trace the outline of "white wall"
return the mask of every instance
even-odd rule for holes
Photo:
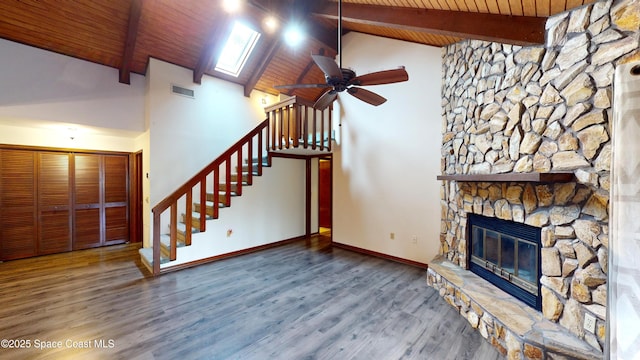
[[[152,207],[188,180],[249,131],[266,118],[261,100],[265,96],[273,103],[268,95],[254,91],[249,99],[244,96],[242,86],[207,76],[203,77],[201,86],[192,82],[193,74],[191,70],[170,64],[154,59],[150,59],[147,76],[149,80],[147,106],[147,113],[150,124],[150,151],[152,155],[150,167],[150,195]],[[173,94],[169,91],[171,84],[195,90],[195,99]]]
[[[11,123],[17,125],[5,125],[0,118],[0,144],[76,149],[91,150],[133,152],[136,150],[135,137],[132,137],[138,133],[127,134],[123,136],[111,135],[111,129],[96,129],[83,127],[79,127],[75,124],[66,124],[69,126],[61,126],[60,124],[44,123],[40,122],[36,125],[29,126],[29,121],[23,120]],[[68,128],[72,126],[75,130],[71,133]],[[73,133],[73,139],[70,138]]]
[[[143,176],[142,180],[143,204],[142,212],[143,222],[143,245],[147,247],[150,245],[151,224],[152,226],[151,217],[151,206],[149,194],[150,194],[150,182],[148,177],[146,176],[149,172],[151,154],[149,149],[150,131],[147,131],[135,139],[135,147],[142,151],[142,168]]]
[[[0,39],[0,118],[0,140],[2,144],[131,152],[135,150],[135,138],[144,131],[144,77],[132,73],[130,86],[118,83],[118,70],[47,51]]]
[[[220,209],[220,215],[219,219],[207,221],[207,228],[206,232],[193,235],[191,246],[178,248],[177,260],[163,266],[172,266],[208,257],[224,254],[305,235],[305,160],[274,158],[272,168],[264,168],[263,177],[254,177],[252,186],[243,187],[243,195],[239,197],[233,197],[231,201],[231,207]],[[231,230],[231,235],[227,236],[227,230]]]
[[[439,48],[431,47],[351,32],[343,37],[343,67],[350,67],[360,74],[404,66],[409,74],[409,82],[366,87],[389,100],[379,107],[370,106],[342,92],[339,97],[340,105],[336,113],[340,118],[340,145],[334,154],[333,241],[427,264],[439,253],[440,203],[440,188],[436,176],[440,173],[441,115],[440,97],[441,75],[441,53]],[[417,245],[412,242],[413,236],[417,236]],[[395,240],[390,239],[391,232],[395,233]]]
[[[0,121],[6,125],[21,126],[21,121],[53,122],[98,128],[122,130],[139,134],[144,131],[144,77],[135,74],[131,75],[131,85],[118,83],[118,70],[16,43],[0,39],[0,108]],[[137,136],[124,133],[130,138]]]

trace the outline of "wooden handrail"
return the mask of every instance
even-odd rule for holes
[[[248,185],[252,185],[254,169],[257,175],[262,175],[264,157],[271,151],[300,147],[326,151],[331,151],[331,115],[332,107],[322,110],[313,109],[313,102],[295,96],[265,108],[267,118],[230,147],[214,160],[176,190],[153,207],[153,230],[152,234],[153,252],[153,275],[160,275],[161,243],[160,239],[162,215],[165,211],[170,210],[169,247],[169,259],[175,261],[177,254],[177,230],[179,201],[186,201],[184,221],[185,221],[185,245],[191,245],[192,236],[194,191],[196,186],[200,186],[200,194],[194,197],[200,202],[199,215],[199,232],[206,231],[207,208],[207,177],[213,175],[213,219],[219,218],[220,196],[224,195],[224,207],[230,206],[231,194],[241,195],[243,186],[243,156],[248,157],[246,181]],[[237,163],[237,181],[232,181],[232,163],[235,159]],[[253,162],[254,141],[256,141],[258,162],[255,170]],[[225,187],[221,192],[220,180]],[[222,179],[220,172],[225,171]],[[269,164],[271,157],[267,156]]]

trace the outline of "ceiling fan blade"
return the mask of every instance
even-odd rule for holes
[[[341,70],[333,59],[325,56],[319,55],[311,55],[314,61],[323,72],[327,78],[337,78],[341,80],[343,78]]]
[[[325,84],[289,84],[285,85],[275,85],[274,88],[277,89],[285,89],[304,88],[320,88],[331,87],[331,85]]]
[[[372,105],[377,106],[382,104],[387,101],[387,99],[375,93],[365,89],[356,87],[352,87],[348,89],[347,88],[347,92],[353,96],[359,99]]]
[[[336,91],[332,90],[325,92],[315,103],[313,107],[316,109],[320,110],[324,110],[325,109],[336,99],[338,95]]]
[[[387,84],[401,82],[408,80],[408,74],[404,68],[402,67],[398,69],[388,70],[370,73],[355,77],[350,82],[351,84],[356,85],[364,86],[369,85],[374,85]]]

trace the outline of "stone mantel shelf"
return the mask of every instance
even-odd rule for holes
[[[543,183],[566,182],[575,181],[574,172],[553,172],[543,173],[533,172],[531,173],[513,173],[491,174],[465,174],[443,175],[437,176],[437,180],[452,180],[464,182],[534,182]]]

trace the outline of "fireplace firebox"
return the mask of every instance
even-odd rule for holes
[[[470,270],[504,291],[519,299],[537,310],[541,310],[541,298],[539,282],[541,275],[540,255],[541,241],[541,229],[524,224],[472,214],[468,214],[467,236],[469,264]]]

